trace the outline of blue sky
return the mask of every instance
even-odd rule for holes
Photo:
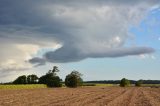
[[[70,0],[66,3],[65,1],[50,0],[44,1],[43,0],[37,1],[38,0],[32,1],[30,0],[23,2],[19,0],[12,1],[6,0],[4,1],[0,1],[0,45],[1,49],[0,54],[0,81],[5,82],[14,80],[17,76],[25,74],[36,74],[40,76],[44,74],[55,65],[58,66],[61,71],[58,73],[63,80],[67,74],[74,70],[77,70],[83,74],[84,80],[117,80],[124,77],[130,79],[136,80],[141,79],[155,79],[159,80],[160,71],[160,47],[159,49],[160,41],[160,8],[158,0],[149,1],[143,0],[141,1],[137,0],[133,1],[121,0],[118,1],[114,0],[105,0],[99,1],[95,0],[91,1],[89,0],[80,2],[75,0],[75,1]]]
[[[159,45],[160,41],[159,43],[160,31],[159,29],[160,25],[160,20],[159,22],[160,16],[160,11],[158,7],[157,8],[157,9],[152,10],[148,12],[148,13],[140,23],[139,25],[134,27],[130,28],[130,32],[134,34],[136,38],[136,42],[137,44],[146,45],[150,45],[157,49],[159,49]]]

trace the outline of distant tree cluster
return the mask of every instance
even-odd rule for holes
[[[135,80],[129,80],[130,82],[130,84],[137,86],[139,86],[139,83],[141,87],[142,84],[160,84],[160,80],[141,80],[143,79],[137,81]],[[83,83],[88,84],[86,83],[90,84],[92,83],[93,84],[120,84],[121,80],[100,80],[96,81],[86,81]]]
[[[130,86],[131,83],[129,82],[131,81],[125,78],[123,78],[122,80],[121,78],[120,85],[121,87],[125,87]],[[135,86],[139,87],[142,86],[143,82],[143,80],[139,80],[135,82]]]
[[[57,66],[54,66],[52,70],[50,70],[44,75],[39,78],[38,79],[37,75],[34,75],[34,74],[26,76],[26,75],[19,76],[16,80],[13,81],[13,84],[45,84],[49,87],[61,87],[62,85],[62,79],[60,79],[60,77],[55,73],[58,72],[59,72],[59,70]],[[66,76],[65,81],[65,85],[68,87],[76,87],[81,86],[83,82],[82,77],[81,79],[82,74],[77,71],[72,71],[71,73]]]
[[[15,80],[14,79],[13,84],[34,84],[38,83],[38,79],[37,75],[31,74],[33,75],[27,75],[29,76],[24,75],[20,76]]]
[[[95,83],[95,84],[97,83],[97,84],[120,84],[121,80],[98,80],[98,81],[85,81],[84,83]],[[147,84],[149,81],[156,83],[156,84],[160,84],[160,81],[156,81],[156,82],[154,82],[153,80],[149,80],[149,81],[148,80],[142,80],[143,81],[143,83],[146,83]],[[129,80],[130,81],[130,84],[135,84],[138,81],[135,81],[135,80]],[[151,83],[151,84],[153,84]],[[146,82],[147,81],[147,82]]]

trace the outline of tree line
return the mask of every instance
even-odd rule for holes
[[[34,74],[30,75],[24,75],[20,76],[13,81],[12,84],[45,84],[49,87],[61,87],[63,83],[68,87],[75,87],[82,86],[83,84],[82,74],[77,71],[73,71],[69,74],[66,77],[64,82],[61,81],[63,80],[57,75],[57,71],[58,72],[60,71],[57,66],[54,66],[52,70],[49,70],[46,74],[41,76],[41,77],[38,78],[38,76]],[[87,85],[87,83],[92,84],[97,84],[95,83],[102,84],[118,84],[122,87],[130,86],[131,84],[135,84],[135,86],[141,86],[143,84],[160,84],[160,81],[158,80],[139,80],[137,81],[133,80],[129,80],[125,78],[120,79],[122,80],[111,80],[95,81],[87,81],[83,82]]]
[[[101,80],[97,81],[86,81],[83,83],[92,83],[105,84],[120,84],[120,81],[122,80]],[[160,84],[160,80],[142,80],[142,79],[140,80],[144,83],[142,84]],[[135,80],[129,80],[130,82],[130,84],[136,84],[137,81]]]
[[[26,76],[26,75],[19,76],[19,77],[15,79],[12,83],[15,84],[45,84],[49,87],[61,87],[62,85],[62,79],[60,79],[60,77],[55,73],[59,72],[59,70],[57,66],[54,66],[52,70],[49,70],[46,74],[41,76],[41,77],[38,78],[38,76],[34,74]],[[81,79],[82,74],[77,71],[72,71],[71,73],[66,76],[65,81],[65,85],[68,87],[77,87],[82,85],[83,81],[82,77]]]

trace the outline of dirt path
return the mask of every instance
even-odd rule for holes
[[[125,88],[119,87],[84,87],[82,88],[64,88],[44,89],[39,89],[19,90],[0,90],[0,106],[160,106],[160,88],[155,88],[129,87]]]

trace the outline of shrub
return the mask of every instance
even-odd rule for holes
[[[67,87],[71,87],[76,88],[74,87],[82,86],[83,85],[83,81],[81,77],[83,75],[77,71],[72,71],[71,73],[66,76],[65,80],[65,84]]]
[[[123,78],[122,80],[121,78],[120,85],[121,87],[125,87],[130,85],[130,81],[127,79]]]
[[[135,84],[135,86],[139,87],[142,86],[143,82],[142,80],[138,80]]]

